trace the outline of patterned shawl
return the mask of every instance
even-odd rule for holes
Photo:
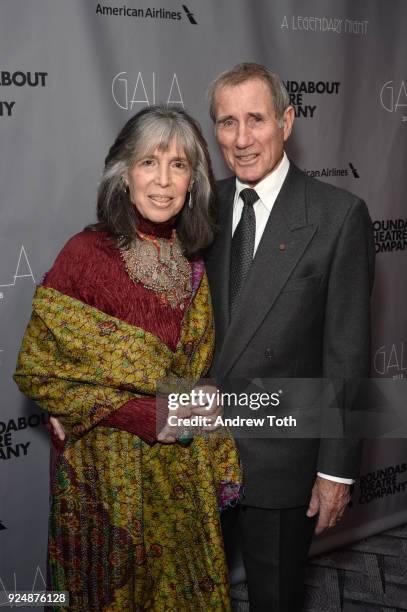
[[[49,549],[49,563],[53,590],[70,590],[71,598],[70,610],[179,609],[229,609],[228,582],[217,512],[219,498],[225,506],[236,502],[240,489],[240,470],[234,443],[230,438],[196,438],[186,447],[179,444],[149,446],[131,433],[97,426],[98,422],[132,398],[155,394],[157,381],[170,377],[197,380],[206,374],[212,357],[214,332],[207,278],[204,274],[182,322],[181,335],[176,351],[172,351],[154,335],[50,288],[39,286],[33,299],[33,313],[24,337],[14,377],[21,391],[58,418],[69,434],[66,445],[58,460],[53,478]],[[174,584],[176,574],[183,577]]]

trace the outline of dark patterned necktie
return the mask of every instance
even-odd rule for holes
[[[241,191],[240,196],[244,203],[241,217],[233,236],[231,249],[230,288],[230,311],[232,315],[238,302],[238,297],[244,283],[253,259],[255,240],[256,223],[253,205],[259,198],[255,190],[247,188]]]

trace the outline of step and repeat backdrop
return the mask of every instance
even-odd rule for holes
[[[373,303],[372,375],[377,378],[403,379],[407,372],[407,280],[406,269],[407,225],[406,201],[407,181],[407,4],[402,0],[386,3],[379,0],[273,0],[186,0],[187,5],[175,0],[103,0],[2,0],[0,6],[0,557],[0,591],[37,589],[44,587],[48,505],[48,437],[42,412],[20,394],[11,380],[22,335],[29,318],[33,291],[68,238],[95,219],[95,194],[105,155],[121,125],[134,113],[156,101],[185,107],[201,122],[211,150],[217,178],[228,176],[216,145],[208,113],[207,86],[218,73],[241,61],[261,62],[282,75],[296,111],[295,129],[286,149],[291,158],[309,174],[349,190],[366,200],[374,223],[377,263]],[[314,552],[323,551],[407,521],[407,439],[369,440],[365,447],[362,471],[346,521],[332,533],[314,543]]]

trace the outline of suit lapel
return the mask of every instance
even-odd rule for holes
[[[229,279],[232,230],[233,206],[235,191],[235,179],[231,178],[221,182],[219,187],[217,200],[219,208],[217,221],[219,229],[215,242],[206,260],[206,267],[210,285],[215,318],[216,334],[216,340],[217,346],[221,346],[229,324]]]
[[[229,372],[274,304],[316,231],[316,226],[308,225],[306,215],[306,183],[304,174],[291,164],[287,177],[273,207],[239,300],[239,304],[225,334],[218,361],[218,372],[224,376]],[[228,279],[222,292],[229,289]],[[229,255],[227,263],[229,267]]]

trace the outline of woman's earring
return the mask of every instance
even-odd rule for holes
[[[130,193],[129,185],[125,182],[127,181],[122,180],[122,188],[125,194],[127,195],[131,194]]]
[[[193,204],[192,191],[187,192],[189,193],[188,204],[189,209],[192,210],[193,206]]]

